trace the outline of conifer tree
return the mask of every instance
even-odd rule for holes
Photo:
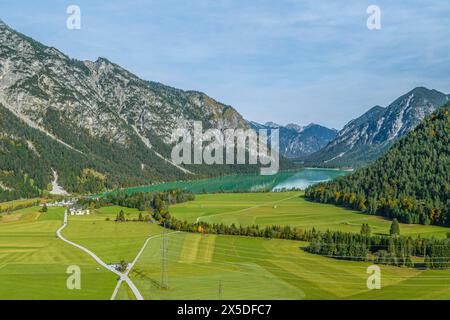
[[[390,235],[392,236],[396,236],[400,235],[400,227],[397,219],[395,218],[394,218],[391,225],[390,230]]]

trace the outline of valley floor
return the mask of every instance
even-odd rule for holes
[[[307,243],[295,241],[229,236],[180,233],[166,234],[166,273],[162,278],[162,236],[151,239],[130,273],[130,277],[145,299],[376,299],[450,299],[450,270],[417,270],[381,265],[382,290],[368,290],[366,284],[368,263],[337,260],[307,253],[300,249]],[[1,216],[0,225],[0,299],[109,299],[117,283],[117,276],[99,265],[86,253],[61,241],[55,233],[63,222],[63,208],[49,208],[49,213],[40,213],[37,206]],[[222,194],[198,195],[195,201],[172,206],[170,212],[178,218],[194,221],[198,218],[205,221],[244,224],[289,224],[304,228],[337,229],[358,233],[362,223],[369,223],[375,233],[386,233],[391,221],[331,206],[308,202],[297,192],[286,193]],[[138,210],[112,206],[99,209],[89,216],[70,216],[68,225],[63,231],[64,237],[89,249],[107,263],[131,262],[141,249],[146,239],[153,235],[161,235],[164,229],[152,223],[136,222],[113,222],[120,209],[130,218],[137,217]],[[402,234],[443,237],[449,229],[429,226],[401,226]],[[66,272],[69,265],[79,265],[81,269],[81,290],[68,290],[66,283],[69,276]],[[122,283],[115,299],[133,299],[134,295],[126,283]],[[162,282],[166,282],[169,288],[163,288]]]
[[[0,299],[108,299],[111,295],[111,288],[116,284],[116,275],[102,268],[89,256],[83,252],[62,242],[56,235],[56,231],[62,224],[63,208],[50,208],[47,214],[38,213],[39,207],[26,208],[9,215],[3,215],[0,221]],[[66,283],[70,274],[66,273],[69,266],[78,265],[81,270],[81,290],[68,290]]]
[[[193,222],[198,220],[213,223],[218,223],[242,225],[246,226],[254,224],[261,226],[272,225],[288,225],[292,227],[296,226],[305,230],[314,228],[320,230],[337,230],[341,231],[359,233],[363,223],[369,223],[373,234],[388,234],[391,223],[389,219],[377,216],[367,215],[360,212],[327,204],[323,204],[309,201],[303,197],[303,192],[276,192],[272,193],[250,193],[208,194],[196,195],[196,200],[171,206],[170,213],[178,219]],[[449,228],[434,226],[415,225],[401,224],[401,234],[415,236],[419,235],[428,237],[433,236],[445,238]]]

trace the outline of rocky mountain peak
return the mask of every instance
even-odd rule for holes
[[[303,131],[305,127],[297,124],[291,123],[286,125],[286,128],[292,129],[298,132],[299,133]]]
[[[35,135],[43,135],[39,141],[30,141],[30,132],[22,144],[27,145],[27,139],[41,155],[45,145],[52,145],[61,154],[70,158],[48,160],[41,178],[41,185],[45,186],[52,176],[51,166],[57,169],[63,187],[73,192],[78,182],[86,180],[80,166],[96,167],[98,177],[106,176],[114,186],[126,183],[138,184],[149,183],[149,179],[169,179],[180,178],[192,173],[188,169],[172,164],[170,158],[172,132],[177,128],[190,128],[193,121],[201,121],[205,127],[226,128],[248,128],[248,124],[234,108],[219,102],[200,92],[185,91],[142,79],[105,58],[99,58],[95,61],[80,61],[72,59],[55,48],[46,46],[2,24],[0,28],[0,114],[15,120],[20,132],[1,124],[0,134],[17,139],[25,139],[24,132],[32,129]],[[61,173],[61,162],[71,163],[76,159],[70,178]],[[207,168],[205,172],[211,174],[215,169]],[[23,169],[26,174],[34,174]]]
[[[256,122],[248,122],[251,127],[255,129],[279,129],[280,149],[281,154],[289,158],[301,158],[321,149],[336,136],[336,131],[322,126],[313,124],[303,127],[295,124],[291,124],[284,126],[279,125],[273,122],[268,122],[264,125]]]
[[[276,123],[270,121],[268,123],[267,121],[264,125],[267,127],[272,128],[278,128],[282,127],[282,126]]]
[[[363,165],[375,159],[380,155],[396,140],[414,129],[425,117],[444,104],[449,100],[448,95],[433,89],[431,90],[424,87],[417,87],[397,99],[387,107],[375,106],[361,116],[349,122],[338,134],[336,138],[327,145],[324,149],[309,157],[310,164],[332,166],[356,166]]]

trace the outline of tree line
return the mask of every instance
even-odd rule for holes
[[[31,200],[23,203],[13,204],[5,206],[0,206],[0,213],[9,213],[18,210],[31,207],[38,206],[41,204],[41,200],[39,198],[38,200],[32,201]]]
[[[384,264],[409,267],[422,266],[429,268],[442,269],[450,267],[450,239],[424,238],[419,237],[415,238],[396,235],[391,236],[359,234],[335,231],[328,231],[323,232],[317,231],[312,233],[309,246],[305,249],[309,252],[333,258],[346,260],[359,261],[370,261],[377,264]],[[423,258],[423,262],[414,262],[413,256]]]
[[[420,238],[405,237],[394,234],[390,236],[346,233],[337,231],[328,231],[324,232],[313,229],[305,230],[296,227],[273,225],[261,227],[257,225],[246,226],[226,225],[222,223],[193,222],[182,221],[170,216],[165,217],[155,214],[152,216],[162,225],[167,228],[178,231],[193,232],[211,234],[258,237],[272,239],[282,239],[302,241],[306,241],[310,243],[305,250],[309,252],[339,259],[362,261],[371,261],[375,263],[399,266],[414,267],[413,256],[419,256],[424,258],[424,263],[427,268],[450,268],[450,239]]]
[[[160,191],[145,193],[144,192],[128,193],[124,190],[120,190],[114,193],[107,194],[106,196],[96,198],[86,197],[78,199],[78,205],[98,208],[110,205],[115,205],[130,208],[134,208],[140,211],[149,211],[160,214],[167,213],[169,205],[195,200],[195,196],[191,193],[187,191],[178,189],[174,189],[172,190]]]

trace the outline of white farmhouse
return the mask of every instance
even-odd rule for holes
[[[71,215],[78,215],[76,216],[83,215],[88,215],[90,214],[90,210],[88,209],[84,210],[80,208],[73,208],[73,207],[69,209],[70,216]]]

